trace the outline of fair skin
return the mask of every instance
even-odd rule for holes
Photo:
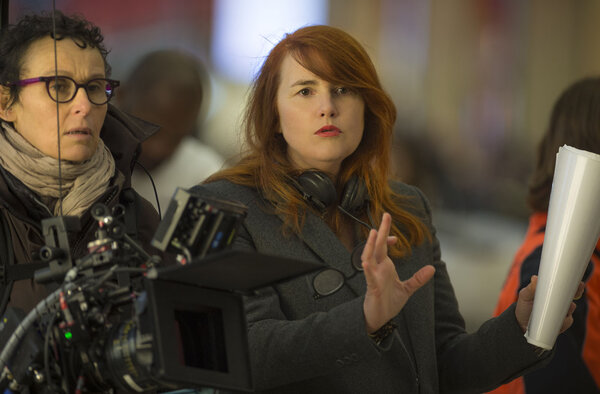
[[[57,115],[59,123],[60,149],[61,159],[74,162],[82,162],[92,157],[98,145],[101,128],[105,118],[108,106],[91,104],[84,89],[80,88],[72,101],[59,104],[57,113],[57,104],[49,97],[44,81],[22,87],[18,99],[9,105],[6,87],[2,91],[0,112],[3,119],[13,123],[15,129],[30,143],[43,153],[54,158],[58,158],[57,127]],[[98,49],[87,47],[82,49],[69,38],[56,41],[57,53],[58,75],[71,77],[80,84],[95,78],[105,78],[104,62]],[[20,78],[25,79],[43,76],[55,76],[54,41],[49,36],[32,42],[24,57]]]
[[[326,173],[336,176],[343,160],[356,150],[362,138],[364,126],[364,101],[358,94],[342,86],[335,86],[317,76],[300,65],[289,53],[282,62],[280,73],[280,83],[277,95],[277,107],[280,118],[281,130],[288,147],[287,153],[291,163],[298,169],[317,169]]]

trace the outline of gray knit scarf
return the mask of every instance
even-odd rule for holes
[[[41,198],[55,215],[60,215],[60,204],[56,203],[60,197],[59,193],[58,160],[46,155],[32,145],[24,138],[8,123],[3,122],[0,131],[0,165],[17,178],[26,186],[41,197]],[[62,209],[64,215],[80,216],[106,191],[115,172],[115,162],[109,150],[100,138],[97,149],[93,156],[88,160],[79,163],[62,160],[61,165]]]

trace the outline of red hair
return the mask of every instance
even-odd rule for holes
[[[411,244],[421,243],[429,234],[424,223],[405,209],[409,203],[405,197],[395,195],[388,184],[388,177],[393,126],[396,119],[396,109],[391,99],[382,88],[374,66],[365,50],[353,37],[341,30],[333,27],[319,25],[305,27],[285,36],[270,52],[252,86],[244,117],[245,151],[240,161],[234,166],[214,174],[206,182],[222,179],[227,179],[235,183],[259,188],[266,199],[275,202],[276,212],[284,216],[286,226],[299,233],[303,223],[306,210],[311,209],[288,180],[290,175],[298,174],[298,170],[292,167],[287,156],[287,145],[279,132],[280,126],[276,95],[280,84],[280,70],[283,59],[289,54],[305,68],[320,78],[334,85],[347,87],[357,92],[365,103],[365,122],[363,136],[358,148],[343,161],[336,181],[338,190],[355,174],[364,181],[370,198],[370,209],[377,226],[384,211],[389,212],[394,217],[392,232],[399,240],[398,244],[390,249],[391,255],[401,255],[410,250]],[[341,212],[332,207],[331,211],[333,228],[338,234],[342,221]],[[400,228],[407,230],[406,236],[400,232]]]

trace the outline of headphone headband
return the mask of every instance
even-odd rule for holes
[[[302,195],[304,199],[312,204],[318,211],[323,211],[337,202],[337,192],[334,183],[325,173],[314,170],[304,172],[295,178],[291,178],[292,183],[295,187]],[[345,184],[339,205],[344,210],[354,213],[361,209],[369,199],[365,183],[355,175]]]

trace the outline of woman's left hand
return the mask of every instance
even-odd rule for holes
[[[537,275],[533,275],[530,282],[527,286],[520,290],[515,311],[516,318],[524,334],[527,330],[529,321],[532,312],[534,300],[535,290],[537,285],[538,277]],[[561,333],[568,329],[573,323],[573,313],[576,307],[575,303],[571,302],[569,309],[561,327],[560,332]],[[575,295],[574,300],[581,298],[583,294],[585,285],[581,281]]]

